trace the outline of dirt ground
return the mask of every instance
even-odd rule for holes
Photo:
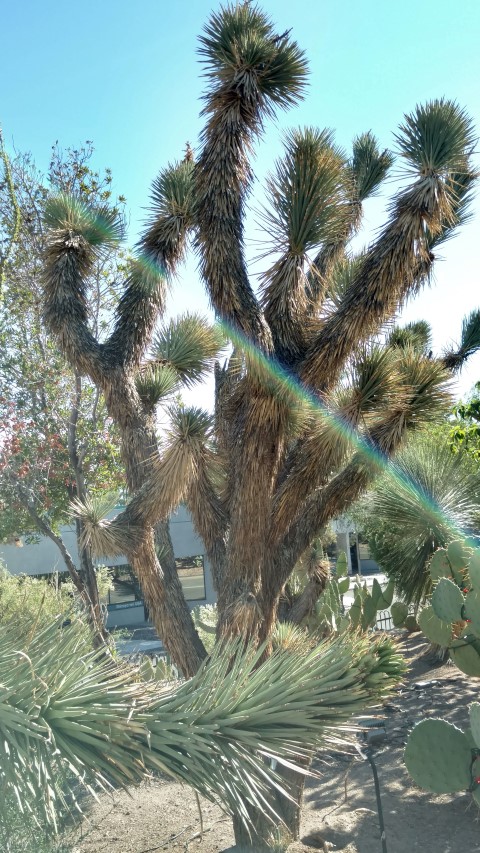
[[[466,723],[468,703],[478,696],[478,690],[450,664],[438,664],[425,657],[426,646],[421,635],[412,635],[404,646],[412,667],[405,683],[371,721],[379,734],[373,749],[380,784],[388,853],[480,853],[480,814],[467,794],[432,796],[417,789],[406,773],[402,759],[407,733],[415,723],[425,717],[440,716],[463,727]],[[161,851],[213,853],[235,848],[231,821],[216,807],[202,800],[203,835],[195,795],[188,787],[155,781],[130,792],[102,797],[70,839],[73,853],[157,853]],[[318,755],[315,768],[322,778],[307,780],[302,816],[301,841],[290,845],[289,853],[311,853],[316,850],[338,853],[383,853],[371,767],[361,756],[323,754]],[[365,748],[365,733],[358,736],[360,749]],[[383,733],[377,725],[383,722],[386,735],[382,741]]]

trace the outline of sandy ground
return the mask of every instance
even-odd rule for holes
[[[416,722],[427,716],[440,716],[462,726],[466,725],[468,703],[478,696],[478,690],[450,664],[433,666],[424,656],[425,646],[420,635],[412,635],[406,645],[412,667],[406,683],[378,713],[385,726],[386,738],[374,746],[374,756],[380,783],[388,853],[480,853],[480,814],[467,794],[432,796],[417,789],[403,767],[402,755],[407,733]],[[126,793],[103,797],[91,809],[88,816],[71,837],[72,853],[151,853],[162,851],[209,853],[224,851],[234,844],[231,821],[217,808],[202,800],[203,835],[195,795],[188,787],[156,781]],[[301,841],[290,845],[289,853],[311,853],[315,850],[349,853],[382,853],[372,773],[369,764],[359,756],[320,754],[314,766],[322,778],[307,780],[302,817]],[[364,746],[363,734],[359,739],[360,749]]]

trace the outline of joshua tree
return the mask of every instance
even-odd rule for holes
[[[470,120],[458,104],[437,99],[406,116],[395,139],[406,182],[391,203],[389,220],[372,244],[357,258],[349,254],[349,241],[361,225],[363,201],[376,191],[394,161],[369,132],[355,138],[351,157],[337,147],[330,132],[308,128],[287,133],[284,154],[267,182],[268,204],[264,210],[266,267],[257,292],[249,279],[244,244],[245,205],[252,180],[249,157],[266,118],[300,99],[308,76],[306,58],[289,34],[278,35],[265,16],[248,2],[213,13],[199,43],[208,81],[203,114],[206,121],[196,160],[189,147],[183,160],[163,170],[153,185],[151,219],[130,272],[111,336],[102,343],[90,331],[84,281],[95,255],[120,236],[114,219],[104,210],[89,210],[74,198],[58,197],[50,201],[47,219],[50,236],[45,268],[45,318],[76,370],[89,376],[102,389],[109,412],[119,425],[131,500],[124,513],[111,523],[104,522],[93,503],[78,507],[95,551],[126,553],[141,583],[149,611],[169,651],[187,676],[195,671],[205,654],[180,589],[168,534],[167,518],[180,501],[186,502],[209,556],[218,596],[219,636],[239,633],[265,640],[275,622],[279,598],[296,562],[327,522],[350,506],[411,431],[432,418],[448,403],[448,371],[443,360],[420,355],[411,347],[383,347],[375,341],[406,299],[429,279],[435,250],[463,220],[475,174],[469,160],[475,138]],[[152,345],[155,326],[164,311],[167,288],[192,239],[201,274],[219,324],[214,330],[197,317],[185,316],[160,330]],[[180,406],[172,407],[170,432],[160,448],[155,432],[155,406],[183,382],[192,383],[212,364],[220,346],[218,327],[233,346],[230,356],[215,365],[215,415]]]

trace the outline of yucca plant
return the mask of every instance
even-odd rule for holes
[[[411,345],[382,347],[377,343],[405,300],[429,279],[437,249],[463,221],[476,175],[470,160],[476,134],[468,114],[457,103],[440,98],[415,108],[403,121],[394,142],[403,185],[391,202],[388,222],[362,254],[354,258],[348,241],[361,227],[363,201],[377,191],[396,157],[380,148],[372,132],[358,136],[350,154],[341,150],[330,132],[309,127],[285,135],[285,152],[268,178],[266,207],[258,214],[265,233],[264,270],[257,293],[249,276],[244,243],[244,213],[253,178],[250,163],[253,145],[263,132],[265,119],[301,98],[307,79],[307,60],[289,32],[279,35],[262,10],[246,1],[215,11],[200,38],[200,55],[205,74],[204,125],[196,156],[189,147],[183,159],[163,170],[153,185],[152,214],[118,306],[112,336],[100,343],[90,329],[83,279],[103,233],[106,243],[117,237],[115,223],[106,223],[101,211],[97,229],[75,201],[51,202],[49,249],[45,259],[45,319],[78,371],[87,373],[104,393],[111,416],[119,423],[131,502],[109,529],[86,508],[76,508],[100,549],[114,548],[115,531],[121,532],[121,546],[139,579],[150,614],[168,650],[185,675],[194,675],[205,655],[177,578],[166,520],[179,501],[184,501],[204,542],[218,596],[218,637],[242,635],[264,643],[274,626],[283,589],[299,559],[325,525],[360,496],[410,433],[448,406],[452,359],[434,358]],[[167,287],[191,244],[223,336],[197,318],[186,316],[154,333],[164,309]],[[171,428],[161,445],[157,442],[154,413],[158,401],[171,401],[172,391],[203,377],[225,339],[233,348],[215,368],[215,414],[171,406]],[[477,333],[470,332],[459,363],[477,347]]]
[[[416,436],[399,453],[392,465],[377,482],[362,504],[360,512],[364,532],[368,539],[373,558],[395,583],[397,589],[408,604],[420,605],[431,592],[431,581],[428,565],[433,553],[453,540],[459,533],[466,536],[477,536],[480,520],[480,477],[477,466],[465,453],[454,454],[448,444],[448,426],[443,435],[434,433]]]
[[[138,783],[149,772],[159,771],[188,784],[241,819],[248,833],[252,832],[250,809],[263,811],[271,828],[281,815],[282,781],[271,760],[294,766],[317,745],[329,741],[344,744],[351,730],[350,718],[378,701],[401,679],[405,666],[393,643],[380,637],[371,645],[365,637],[307,647],[305,641],[279,645],[265,661],[263,647],[246,646],[240,638],[218,647],[196,676],[170,694],[156,682],[140,682],[132,669],[90,650],[84,635],[74,624],[64,630],[57,621],[36,632],[19,631],[17,625],[0,625],[0,754],[0,776],[3,792],[15,795],[20,810],[39,814],[56,830],[59,811],[78,805],[78,787],[107,788]]]

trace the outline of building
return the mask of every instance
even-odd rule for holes
[[[213,586],[211,571],[202,541],[196,532],[186,507],[180,506],[170,519],[170,531],[180,580],[190,607],[215,602],[216,598]],[[125,558],[117,557],[102,561],[114,570],[114,589],[109,593],[107,627],[111,629],[121,627],[139,626],[148,623],[148,617],[137,580]],[[0,559],[12,575],[26,574],[33,576],[43,576],[57,573],[61,576],[67,572],[61,555],[54,543],[47,537],[39,536],[39,541],[31,544],[25,543],[21,540],[14,544],[0,544]],[[61,534],[67,548],[77,566],[80,562],[74,525],[62,527]]]

